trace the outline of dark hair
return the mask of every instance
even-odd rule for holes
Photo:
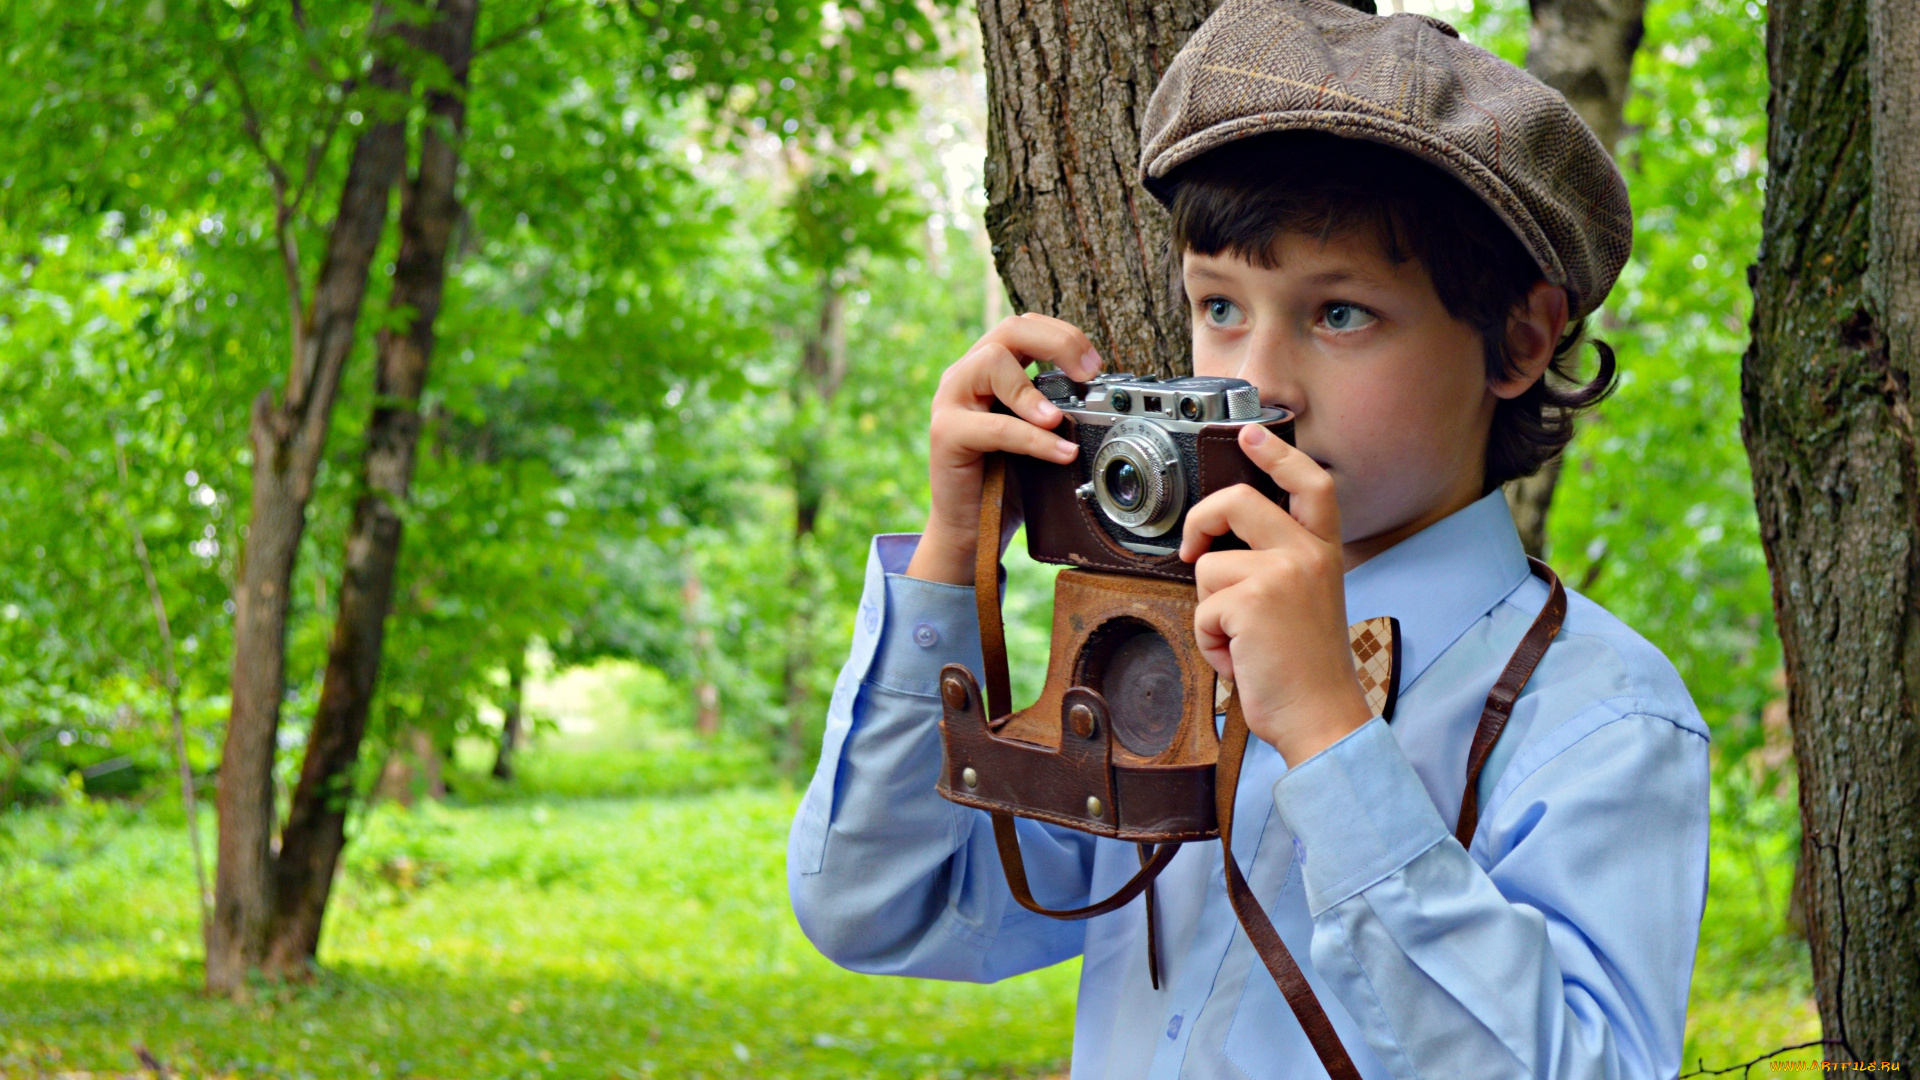
[[[1443,170],[1408,153],[1379,144],[1314,132],[1285,132],[1251,137],[1226,144],[1181,167],[1173,176],[1173,282],[1183,307],[1186,301],[1179,271],[1179,253],[1234,254],[1262,267],[1275,267],[1275,243],[1281,235],[1371,236],[1394,263],[1416,258],[1429,274],[1445,310],[1480,333],[1489,380],[1516,373],[1508,348],[1508,319],[1544,274],[1513,232],[1485,202]],[[1497,402],[1486,453],[1484,491],[1535,472],[1561,452],[1572,436],[1574,416],[1606,398],[1616,386],[1616,364],[1611,348],[1594,339],[1600,370],[1589,383],[1576,380],[1577,353],[1586,329],[1583,318],[1570,324],[1554,349],[1547,374],[1519,396]]]

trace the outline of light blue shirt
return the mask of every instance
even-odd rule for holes
[[[1481,778],[1481,821],[1469,851],[1452,839],[1469,745],[1487,693],[1546,598],[1546,586],[1530,574],[1503,497],[1497,491],[1346,574],[1348,617],[1397,616],[1403,636],[1402,698],[1391,726],[1377,718],[1293,770],[1259,739],[1250,743],[1236,805],[1235,855],[1364,1077],[1673,1077],[1680,1067],[1685,1008],[1707,879],[1708,733],[1674,668],[1656,649],[1591,601],[1571,592],[1564,626],[1522,694]],[[1218,843],[1185,845],[1158,881],[1162,988],[1148,982],[1142,900],[1087,922],[1055,922],[1019,908],[1006,887],[987,815],[939,798],[938,669],[952,661],[982,670],[972,590],[900,577],[918,538],[882,535],[874,541],[851,654],[835,686],[821,759],[789,835],[789,890],[800,925],[824,955],[858,972],[989,982],[1083,955],[1073,1046],[1072,1078],[1325,1077],[1326,1073],[1236,920],[1225,895]],[[1035,899],[1059,909],[1107,896],[1139,868],[1133,845],[1020,819],[1019,832]]]

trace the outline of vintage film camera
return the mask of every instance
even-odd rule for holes
[[[954,664],[943,671],[945,767],[939,792],[957,803],[1153,845],[1217,837],[1215,767],[1219,754],[1216,677],[1193,643],[1193,564],[1180,561],[1177,550],[1188,510],[1208,494],[1244,482],[1284,507],[1285,495],[1237,444],[1241,427],[1258,423],[1291,442],[1292,415],[1283,408],[1261,406],[1255,386],[1241,379],[1192,377],[1166,380],[1112,373],[1083,384],[1049,371],[1034,382],[1066,414],[1057,433],[1082,447],[1076,461],[1062,464],[1012,454],[989,464],[989,497],[984,500],[979,582],[996,583],[1000,515],[1017,500],[1024,511],[1031,557],[1072,566],[1057,577],[1048,677],[1038,703],[1011,712],[997,587],[977,587],[986,665],[984,694],[970,671]],[[1392,628],[1380,620],[1365,626],[1363,684],[1371,683],[1381,710],[1390,710],[1395,667]],[[1240,545],[1231,535],[1216,540],[1214,548]]]

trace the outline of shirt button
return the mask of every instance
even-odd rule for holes
[[[876,605],[869,603],[863,606],[864,621],[866,630],[871,632],[878,628],[879,614]]]
[[[921,648],[930,648],[939,642],[939,635],[937,631],[932,625],[923,623],[916,627],[913,633],[913,639]]]
[[[1170,1020],[1167,1030],[1167,1037],[1170,1041],[1177,1039],[1180,1030],[1182,1025],[1183,1015],[1176,1014]]]
[[[1306,849],[1303,841],[1296,834],[1292,839],[1292,844],[1296,861],[1304,864],[1306,857]]]

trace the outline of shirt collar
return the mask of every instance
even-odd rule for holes
[[[1406,690],[1440,654],[1525,580],[1531,572],[1503,493],[1499,489],[1384,551],[1345,575],[1347,614],[1351,622],[1384,615],[1398,619],[1401,638],[1401,689]]]

